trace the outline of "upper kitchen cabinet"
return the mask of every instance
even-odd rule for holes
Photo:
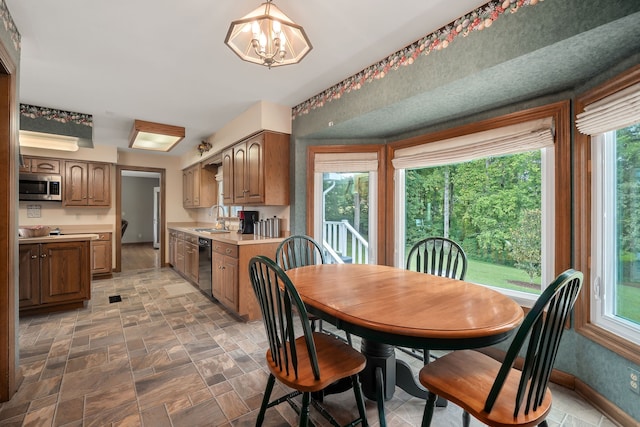
[[[188,208],[194,208],[209,207],[217,203],[217,183],[215,177],[215,171],[208,167],[206,167],[201,164],[195,164],[183,170],[183,207]]]
[[[224,203],[228,205],[289,205],[289,144],[290,136],[286,134],[264,131],[249,138],[223,151],[222,157],[223,179],[223,193]]]
[[[111,165],[107,163],[103,163],[76,161],[65,161],[63,206],[80,206],[109,207],[111,203],[110,198],[111,193],[110,176]]]
[[[18,172],[23,173],[29,173],[52,174],[60,174],[60,165],[61,161],[60,159],[44,158],[23,156],[23,161]]]

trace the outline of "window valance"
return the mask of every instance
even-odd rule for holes
[[[378,167],[378,157],[376,152],[371,152],[353,153],[316,153],[314,157],[314,171],[323,173],[336,172],[352,173],[361,172],[377,171]]]
[[[540,119],[448,139],[400,149],[395,151],[392,163],[395,169],[405,169],[440,166],[446,164],[459,163],[485,157],[513,154],[548,147],[554,145],[554,125],[552,116],[547,118]]]
[[[577,115],[576,120],[576,126],[581,133],[588,135],[595,135],[627,127],[640,122],[640,82],[615,93],[586,106],[583,112]]]

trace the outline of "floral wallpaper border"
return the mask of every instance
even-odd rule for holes
[[[447,48],[450,43],[460,35],[465,37],[473,31],[480,31],[491,26],[498,18],[508,12],[514,13],[524,6],[535,5],[545,0],[493,0],[481,7],[459,18],[453,22],[422,38],[376,63],[296,106],[292,110],[292,119],[309,113],[311,110],[323,107],[326,103],[339,98],[345,93],[358,90],[365,84],[385,77],[389,71],[396,70],[401,66],[411,65],[419,55],[427,55],[433,51]]]
[[[5,29],[9,34],[13,43],[14,47],[16,51],[20,51],[21,47],[21,37],[19,32],[13,20],[4,0],[0,1],[0,17],[2,20]]]
[[[31,119],[42,118],[49,120],[53,120],[62,123],[74,123],[80,125],[84,125],[89,127],[93,127],[93,120],[92,115],[67,111],[24,104],[20,104],[20,114]]]

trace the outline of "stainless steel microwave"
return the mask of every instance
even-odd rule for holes
[[[21,173],[19,176],[19,200],[60,201],[62,200],[62,179],[61,175],[45,174],[37,174]]]

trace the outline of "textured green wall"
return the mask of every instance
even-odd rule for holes
[[[362,89],[344,95],[340,98],[295,119],[293,123],[291,169],[292,182],[291,233],[304,233],[306,229],[306,163],[307,147],[318,145],[382,143],[403,139],[561,100],[570,99],[607,79],[640,62],[640,2],[636,0],[618,1],[592,0],[546,0],[533,7],[524,8],[516,13],[498,20],[488,29],[456,40],[446,49],[418,57],[413,65],[390,71],[385,78],[363,85]],[[635,419],[640,420],[640,397],[629,391],[627,367],[640,367],[569,329],[564,337],[555,367],[578,377]],[[381,58],[392,52],[381,52]]]

